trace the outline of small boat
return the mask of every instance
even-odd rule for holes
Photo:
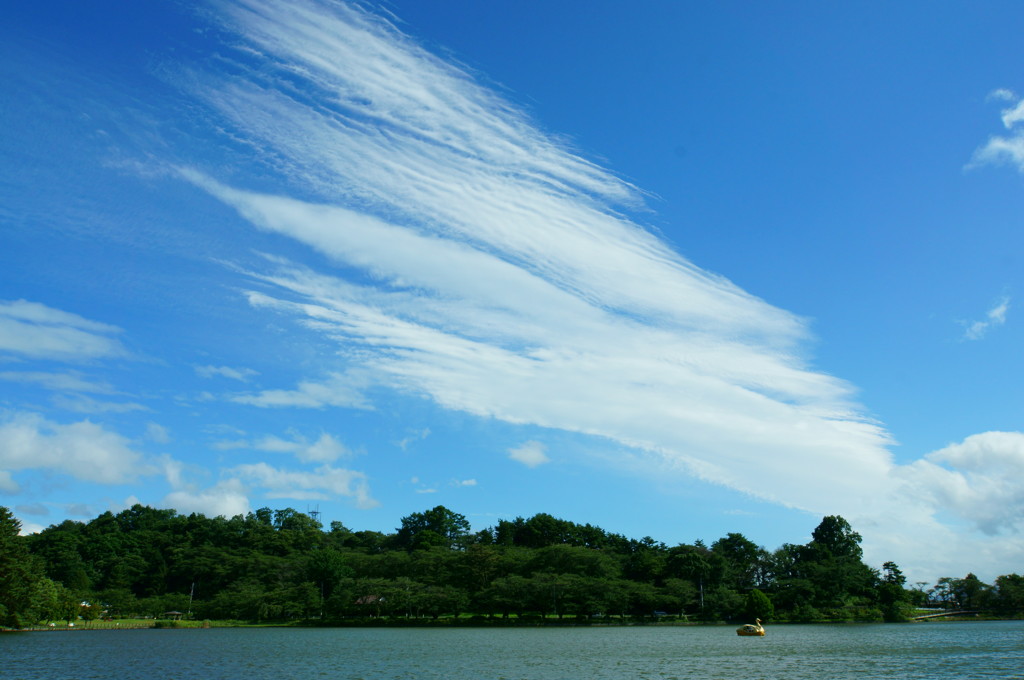
[[[756,619],[756,624],[745,624],[736,630],[738,636],[765,636],[765,630],[761,623],[761,619]]]

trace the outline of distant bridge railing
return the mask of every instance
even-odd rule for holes
[[[941,612],[912,617],[912,620],[920,620],[950,616],[965,615],[975,615],[981,613],[977,610],[945,610]]]

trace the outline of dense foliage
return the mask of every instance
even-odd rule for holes
[[[708,546],[700,541],[669,547],[648,537],[637,540],[543,514],[507,521],[473,534],[465,517],[441,506],[403,518],[394,534],[351,530],[334,521],[326,531],[317,520],[294,510],[262,508],[245,516],[207,518],[137,505],[116,515],[108,512],[87,523],[67,521],[30,536],[18,536],[18,521],[0,506],[0,625],[13,626],[78,617],[165,616],[169,611],[208,619],[344,621],[369,617],[434,618],[468,614],[491,618],[567,617],[590,620],[676,616],[694,620],[900,620],[928,600],[954,608],[989,609],[1008,616],[1024,613],[1024,577],[1012,573],[987,586],[975,577],[941,579],[931,590],[908,589],[897,565],[888,561],[880,571],[863,564],[859,536],[841,516],[824,517],[807,545],[785,545],[771,553],[733,532]]]

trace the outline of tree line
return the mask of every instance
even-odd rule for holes
[[[700,541],[670,547],[647,536],[639,540],[543,514],[502,521],[475,534],[464,516],[441,506],[405,517],[393,533],[351,530],[336,520],[326,527],[312,517],[292,509],[262,509],[227,519],[136,505],[117,514],[107,512],[86,523],[68,520],[26,537],[19,535],[20,525],[8,509],[0,506],[0,626],[13,627],[78,618],[146,616],[255,621],[308,621],[329,624],[368,620],[399,621],[471,616],[473,620],[631,620],[674,617],[695,621],[728,621],[758,618],[767,621],[907,620],[914,608],[926,605],[989,611],[1001,616],[1024,616],[1024,577],[1010,573],[987,585],[971,574],[963,578],[944,578],[926,591],[923,583],[909,589],[897,564],[888,561],[878,570],[862,562],[861,537],[841,516],[825,516],[806,545],[786,544],[771,552],[732,532],[708,545]]]

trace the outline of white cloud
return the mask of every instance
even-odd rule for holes
[[[1018,123],[1024,120],[1024,101],[1019,101],[1011,108],[1003,110],[1001,117],[1003,124],[1007,129],[1011,129]]]
[[[531,468],[550,462],[550,458],[546,455],[546,448],[542,443],[530,440],[518,447],[508,450],[508,454],[511,459],[521,463]]]
[[[32,522],[22,522],[21,530],[18,535],[25,536],[38,533],[47,528],[40,524]]]
[[[934,508],[971,522],[977,529],[989,535],[1017,533],[1024,529],[1024,432],[988,432],[971,436],[958,444],[952,444],[915,462],[900,473],[913,485],[917,495],[927,499]]]
[[[255,394],[234,395],[231,400],[235,402],[266,408],[313,408],[338,407],[368,409],[369,404],[360,390],[361,382],[344,375],[335,373],[328,376],[325,381],[301,380],[295,390],[264,390]]]
[[[192,73],[180,82],[222,116],[227,129],[261,148],[307,197],[312,190],[322,198],[317,202],[235,188],[196,169],[180,168],[179,175],[234,208],[257,228],[293,238],[362,278],[345,279],[269,258],[267,271],[250,272],[262,285],[248,296],[252,306],[288,315],[336,344],[349,373],[301,380],[297,388],[236,395],[234,401],[265,407],[367,406],[363,390],[376,384],[430,399],[443,407],[502,420],[605,437],[638,450],[648,469],[692,475],[779,502],[815,511],[859,506],[866,484],[886,477],[891,466],[887,432],[864,416],[847,383],[808,368],[800,356],[809,334],[805,321],[741,290],[720,276],[701,270],[619,212],[616,205],[639,205],[639,192],[539,130],[525,115],[456,67],[443,63],[361,9],[299,1],[289,5],[254,0],[228,11],[227,25],[246,41],[252,73]],[[295,79],[324,96],[316,108],[296,94]],[[815,485],[805,483],[808,469],[824,476]]]
[[[357,290],[348,283],[283,264],[277,273],[266,277],[294,296],[307,297],[309,303],[260,300],[260,304],[293,314],[328,337],[348,344],[363,343],[366,368],[381,383],[411,393],[428,395],[443,406],[485,416],[608,437],[651,453],[654,460],[720,483],[802,507],[832,506],[837,487],[859,494],[852,480],[884,476],[889,465],[885,433],[845,402],[846,389],[839,381],[801,369],[792,357],[732,339],[682,333],[594,310],[601,324],[590,315],[565,314],[541,327],[529,319],[544,303],[543,299],[520,310],[500,312],[425,298],[407,301],[402,293],[392,299],[383,291]],[[799,481],[801,472],[814,467],[826,467],[836,485],[828,494],[819,486],[809,487]],[[439,326],[426,323],[427,313],[446,314]]]
[[[104,394],[114,394],[113,388],[108,383],[90,379],[75,371],[60,373],[23,371],[19,372],[9,371],[0,373],[0,380],[36,384],[49,390],[61,392],[74,392]]]
[[[327,463],[352,455],[351,451],[334,436],[323,431],[316,440],[311,441],[298,432],[290,431],[288,439],[272,435],[268,435],[252,441],[246,440],[238,440],[222,441],[215,444],[215,448],[222,450],[250,449],[267,452],[292,454],[301,462],[316,462]]]
[[[351,455],[348,449],[332,435],[323,432],[318,439],[311,443],[304,437],[293,432],[294,439],[288,440],[273,436],[268,436],[253,443],[253,448],[264,451],[289,453],[295,455],[301,462],[331,462],[343,456]]]
[[[395,443],[402,451],[406,451],[410,445],[417,441],[425,440],[429,436],[431,432],[429,428],[425,428],[408,436]]]
[[[150,409],[144,405],[134,402],[122,402],[102,401],[81,395],[71,396],[55,395],[52,400],[56,407],[77,413],[98,415],[108,413],[127,413],[139,411],[149,411]]]
[[[221,115],[227,133],[244,139],[286,175],[303,199],[246,190],[193,168],[180,168],[179,175],[233,208],[258,229],[293,239],[329,259],[335,271],[312,271],[278,258],[251,274],[260,286],[247,297],[256,308],[291,316],[303,328],[336,343],[347,372],[301,379],[295,389],[264,390],[233,397],[234,401],[262,407],[367,407],[366,392],[375,385],[430,399],[442,407],[510,422],[599,436],[630,447],[631,457],[650,475],[690,475],[812,513],[841,514],[884,529],[875,547],[894,550],[882,559],[908,555],[910,547],[941,544],[955,532],[943,520],[942,499],[950,499],[959,520],[1005,531],[1013,528],[1000,518],[983,517],[961,483],[985,485],[988,475],[952,469],[940,455],[903,468],[893,464],[887,431],[865,416],[849,384],[808,367],[804,344],[810,337],[806,321],[748,294],[720,276],[701,270],[619,211],[640,204],[639,192],[537,129],[522,112],[475,82],[472,75],[425,52],[391,26],[354,7],[301,0],[290,3],[249,0],[225,8],[225,27],[238,32],[245,55],[227,72],[189,73],[179,83]],[[1008,91],[992,96],[1014,104],[1002,113],[1010,133],[977,150],[975,162],[1009,160],[1024,169],[1023,111]],[[235,472],[281,496],[319,498],[312,474],[279,470],[261,463]],[[534,467],[549,460],[542,443],[529,442],[508,452],[512,459]],[[982,333],[1005,320],[1006,307],[996,307],[973,333]],[[912,498],[899,490],[930,480],[939,491]],[[1000,548],[980,541],[978,554],[995,555]],[[309,105],[308,92],[320,92],[316,106]],[[344,470],[338,488],[353,480]]]
[[[4,414],[0,419],[0,470],[11,471],[34,469],[46,469],[69,475],[80,480],[108,484],[121,484],[133,481],[140,475],[153,472],[123,437],[87,420],[69,424],[61,424],[50,421],[34,413],[15,412]],[[3,484],[9,489],[13,483],[9,475]]]
[[[986,432],[969,437],[906,465],[894,466],[886,478],[878,479],[861,507],[841,512],[865,538],[865,560],[876,565],[894,559],[915,580],[933,581],[944,576],[964,576],[969,569],[988,582],[998,575],[1013,572],[1024,559],[1024,544],[1019,540],[1024,524],[1024,432]]]
[[[1010,101],[1016,101],[1018,98],[1016,94],[1011,90],[1003,88],[999,88],[989,93],[987,100]]]
[[[133,507],[136,505],[145,505],[135,494],[130,494],[119,503],[110,502],[107,509],[112,513],[116,514]]]
[[[1002,297],[986,314],[984,320],[976,321],[962,324],[965,326],[964,340],[978,340],[983,338],[991,330],[995,327],[1001,326],[1005,323],[1010,301],[1008,297]]]
[[[343,456],[349,455],[349,452],[345,446],[330,434],[322,433],[318,440],[306,448],[297,452],[297,457],[304,462],[331,462]]]
[[[171,439],[170,434],[166,427],[160,425],[154,422],[147,423],[146,434],[147,439],[156,443],[163,444],[170,443]]]
[[[251,448],[257,449],[263,451],[281,453],[295,453],[299,450],[304,447],[304,442],[299,442],[290,440],[286,440],[276,436],[269,435],[251,444]]]
[[[4,470],[0,470],[0,491],[13,494],[20,492],[20,485],[14,480],[9,472]]]
[[[991,137],[984,147],[980,148],[975,154],[971,166],[992,163],[1007,162],[1018,167],[1018,170],[1024,171],[1024,136],[1018,135],[1011,137]]]
[[[114,336],[121,332],[118,327],[89,320],[78,315],[51,308],[43,304],[22,300],[10,301],[0,301],[0,352],[9,352],[33,359],[51,359],[63,361],[80,361],[127,356],[128,352]]]
[[[570,156],[488,89],[478,87],[469,74],[432,56],[379,19],[356,7],[303,1],[284,3],[250,0],[243,5],[224,8],[225,27],[240,32],[250,44],[242,47],[248,56],[268,55],[262,74],[279,59],[286,64],[284,78],[302,77],[313,91],[325,91],[324,110],[339,126],[344,125],[365,144],[387,145],[383,130],[403,138],[415,133],[427,146],[454,152],[469,162],[494,158],[513,163],[526,176],[540,170],[554,189],[567,185],[621,199],[633,198],[630,187],[585,160]],[[269,101],[276,95],[288,95],[288,89],[260,89],[240,80],[211,83],[212,88],[196,92],[258,138],[282,136],[279,123],[275,133],[267,116]],[[319,163],[327,159],[357,163],[351,174],[371,173],[367,184],[373,185],[381,175],[407,169],[379,164],[380,152],[363,160],[346,154],[352,146],[322,148],[323,135],[304,140],[300,131],[314,112],[304,107],[299,113],[286,162],[290,172],[305,170],[316,177],[319,173],[299,161],[307,153]],[[231,106],[245,102],[243,111],[234,111]],[[424,181],[437,184],[436,178],[424,177]]]
[[[999,89],[990,94],[990,99],[1010,102],[1013,105],[1002,110],[1001,119],[1004,126],[1011,134],[1005,136],[995,135],[990,137],[986,144],[975,151],[968,168],[988,164],[1008,163],[1017,167],[1020,171],[1024,172],[1024,128],[1018,125],[1024,120],[1024,100],[1020,100],[1016,94],[1006,89]]]
[[[184,514],[199,513],[209,516],[219,516],[232,517],[236,515],[244,515],[249,512],[250,507],[245,487],[238,479],[229,479],[220,482],[212,487],[200,490],[181,489],[173,491],[165,497],[160,506],[173,508]]]
[[[223,423],[206,425],[203,429],[204,433],[223,436],[225,435],[244,436],[246,432],[234,425]]]
[[[366,476],[360,472],[323,465],[312,472],[292,471],[273,467],[264,463],[239,465],[229,472],[251,484],[264,489],[268,498],[287,498],[303,500],[330,500],[336,497],[351,498],[357,507],[365,509],[375,507],[380,504],[371,497]]]
[[[189,466],[182,462],[167,455],[158,458],[159,465],[161,466],[164,475],[172,489],[179,490],[189,488],[188,484],[185,480],[185,474]]]
[[[248,382],[252,378],[260,374],[256,370],[245,368],[235,368],[224,366],[215,366],[208,365],[204,366],[195,366],[194,369],[199,376],[206,378],[210,378],[218,376],[243,382]]]

